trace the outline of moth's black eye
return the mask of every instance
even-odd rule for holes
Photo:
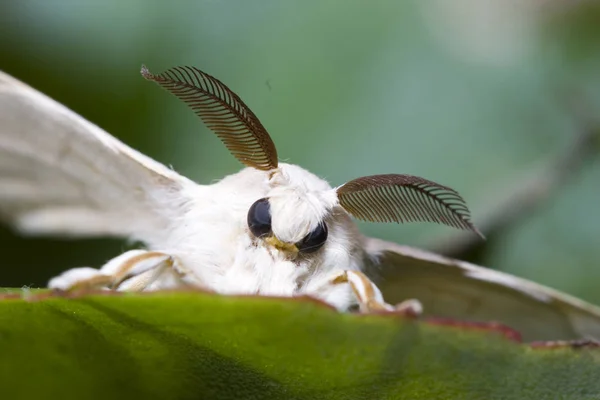
[[[326,224],[323,222],[318,225],[318,226],[296,245],[300,252],[306,253],[310,253],[315,252],[321,248],[324,244],[328,236],[328,230]]]
[[[264,198],[258,200],[250,207],[247,218],[247,222],[250,230],[256,237],[263,237],[269,235],[271,232],[271,222],[270,205],[268,199]]]

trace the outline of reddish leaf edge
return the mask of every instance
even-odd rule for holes
[[[483,322],[479,321],[469,321],[457,320],[449,318],[435,317],[430,317],[423,320],[432,325],[451,327],[467,330],[477,331],[500,334],[504,338],[517,343],[522,343],[522,336],[518,331],[506,325],[496,321]]]
[[[536,349],[540,349],[544,350],[549,349],[565,349],[565,348],[577,350],[584,349],[595,349],[600,350],[600,341],[592,339],[576,339],[578,340],[558,341],[535,341],[528,344],[531,348]]]
[[[413,314],[400,311],[376,311],[368,313],[354,313],[359,317],[365,317],[377,315],[387,318],[397,318],[407,320],[418,320],[429,325],[441,326],[461,330],[481,332],[485,334],[499,335],[509,341],[535,349],[549,350],[566,348],[575,350],[586,349],[594,349],[600,352],[600,341],[589,339],[523,342],[521,334],[516,330],[504,324],[494,321],[483,322],[479,321],[459,320],[441,317],[420,317]],[[0,301],[11,301],[18,300],[30,302],[37,302],[56,298],[73,299],[92,297],[99,297],[151,296],[168,294],[195,293],[209,294],[233,298],[249,298],[270,301],[274,300],[281,301],[304,302],[336,312],[335,308],[320,300],[310,296],[286,297],[278,296],[242,295],[222,295],[208,290],[196,288],[179,289],[132,293],[106,290],[88,290],[64,291],[41,289],[18,289],[5,293],[0,293]]]

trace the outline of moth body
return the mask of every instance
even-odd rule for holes
[[[188,180],[181,189],[188,201],[169,211],[176,216],[167,230],[168,234],[155,243],[148,243],[149,249],[163,252],[178,258],[185,283],[228,294],[256,294],[286,296],[306,294],[320,298],[340,309],[346,309],[356,303],[348,286],[330,286],[324,285],[344,270],[362,270],[365,258],[363,239],[347,212],[338,205],[334,190],[328,183],[302,168],[291,164],[280,163],[276,171],[262,171],[252,168],[246,168],[211,185],[198,185]],[[248,210],[258,199],[269,199],[273,234],[265,238],[256,238],[247,226]],[[291,246],[302,240],[321,223],[327,224],[328,232],[327,241],[316,253],[304,254],[280,248],[268,242],[268,238],[275,238],[280,242]],[[153,289],[178,285],[168,271],[151,285]]]

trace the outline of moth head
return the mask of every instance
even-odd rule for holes
[[[247,221],[250,232],[256,237],[262,240],[268,245],[285,252],[290,256],[307,256],[317,252],[326,244],[330,231],[329,226],[335,224],[335,220],[331,215],[331,209],[336,201],[332,195],[331,188],[328,183],[298,166],[281,163],[279,173],[272,175],[269,179],[270,189],[265,197],[257,200],[253,203],[248,212]]]
[[[352,180],[336,188],[331,188],[327,183],[300,167],[278,163],[276,148],[267,131],[255,115],[243,101],[221,81],[194,67],[176,67],[155,75],[143,65],[141,72],[144,78],[155,82],[185,102],[222,141],[232,154],[246,166],[267,172],[271,189],[266,197],[258,199],[249,207],[247,218],[248,230],[258,239],[292,256],[316,253],[333,237],[345,235],[339,227],[347,213],[361,220],[377,222],[397,222],[428,221],[471,230],[481,235],[470,221],[468,208],[460,195],[450,188],[416,176],[395,174],[368,176]]]
[[[292,220],[281,218],[277,218],[273,219],[272,203],[277,204],[276,199],[266,198],[262,198],[253,203],[248,212],[247,222],[249,229],[254,236],[265,241],[269,245],[292,256],[296,256],[299,252],[304,255],[314,253],[323,247],[328,237],[328,225],[323,219],[314,224],[306,224],[297,230],[292,228],[294,224],[289,224]],[[305,216],[311,214],[300,214],[302,213],[299,209],[295,220],[302,222],[306,222],[306,218],[297,218],[301,215]],[[275,223],[277,221],[288,221],[283,225],[278,227]],[[281,212],[274,214],[281,216]]]

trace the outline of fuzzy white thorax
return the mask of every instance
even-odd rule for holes
[[[150,249],[164,251],[178,258],[186,278],[190,283],[222,293],[276,295],[287,296],[311,294],[341,309],[346,309],[354,303],[349,285],[330,285],[331,279],[343,270],[361,270],[364,262],[363,237],[345,210],[339,206],[335,191],[327,182],[298,166],[281,163],[276,170],[267,172],[251,168],[246,168],[211,185],[200,185],[187,181],[180,194],[189,201],[182,204],[174,203],[172,223],[161,242],[149,243]],[[251,234],[247,224],[248,210],[255,201],[262,198],[269,198],[273,233],[282,242],[297,243],[323,221],[328,227],[328,237],[323,247],[313,254],[301,255],[294,259]]]

